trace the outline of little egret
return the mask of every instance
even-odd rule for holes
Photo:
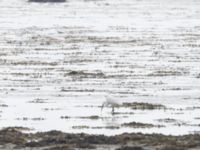
[[[119,107],[120,104],[114,100],[115,99],[109,96],[105,96],[106,100],[107,101],[104,101],[101,107],[101,111],[102,111],[104,107],[110,107],[108,106],[112,107],[112,114],[114,114],[114,109],[115,107]]]

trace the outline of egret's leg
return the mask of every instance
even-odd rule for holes
[[[112,106],[112,114],[114,114],[114,106]]]
[[[101,107],[101,113],[105,105],[105,103],[103,103]]]

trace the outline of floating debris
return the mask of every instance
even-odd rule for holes
[[[146,76],[179,76],[183,74],[182,72],[176,71],[175,70],[171,71],[161,70],[163,71],[159,70],[161,71],[156,71],[152,73],[150,73]]]
[[[0,104],[0,107],[8,107],[8,105],[4,104]]]
[[[94,115],[95,116],[91,116],[81,117],[78,118],[82,119],[89,119],[96,120],[101,118],[101,117]]]
[[[73,129],[89,129],[91,127],[84,125],[80,125],[82,126],[72,126]]]
[[[66,0],[29,0],[29,2],[41,2],[39,3],[50,2],[55,3],[66,2]]]
[[[167,108],[163,105],[159,104],[143,103],[134,102],[132,103],[124,103],[123,102],[122,107],[127,107],[133,109],[140,109],[144,110],[147,109],[151,110],[156,109],[165,109]]]
[[[45,101],[49,99],[42,99],[38,98],[36,99],[35,99],[31,101],[28,102],[30,103],[48,103]]]
[[[175,126],[198,126],[196,125],[192,125],[187,122],[180,120],[178,120],[170,118],[166,118],[164,119],[158,119],[157,121],[159,122],[170,123]]]
[[[151,128],[156,127],[160,128],[161,127],[165,127],[162,125],[155,125],[147,123],[131,122],[127,123],[125,123],[121,125],[125,127],[138,128]]]
[[[33,118],[23,117],[21,118],[16,118],[16,120],[20,120],[27,121],[31,120],[34,121],[42,121],[46,119],[44,118],[39,117],[37,118]]]
[[[75,76],[87,78],[102,78],[106,76],[101,72],[94,72],[94,73],[82,71],[71,71],[69,72],[65,74],[64,73],[64,77],[69,76],[75,77]]]
[[[178,121],[175,119],[169,118],[165,118],[163,119],[157,119],[158,122],[170,123],[174,123]]]
[[[61,108],[45,108],[42,110],[47,111],[54,111],[61,110]]]
[[[64,119],[70,119],[72,117],[66,116],[62,116],[59,118]]]
[[[118,126],[97,126],[95,127],[90,127],[93,129],[112,129],[110,130],[116,129],[120,129],[120,127]]]

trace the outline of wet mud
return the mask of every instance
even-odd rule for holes
[[[192,150],[200,148],[200,134],[193,134],[182,136],[168,136],[160,134],[153,134],[131,133],[126,133],[118,135],[113,136],[97,135],[91,135],[83,133],[77,134],[64,133],[59,131],[55,131],[32,133],[23,133],[24,130],[27,130],[27,128],[17,127],[11,128],[5,128],[0,131],[0,149],[8,150],[10,146],[12,149],[25,150],[29,149],[36,150],[34,149],[43,150],[60,150],[60,149],[64,150],[87,149],[97,149],[126,150]]]

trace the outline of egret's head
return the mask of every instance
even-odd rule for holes
[[[112,93],[108,92],[110,93],[106,93],[105,96],[106,101],[107,100],[111,98],[112,97]]]
[[[106,101],[109,97],[108,95],[105,95],[105,96]]]

